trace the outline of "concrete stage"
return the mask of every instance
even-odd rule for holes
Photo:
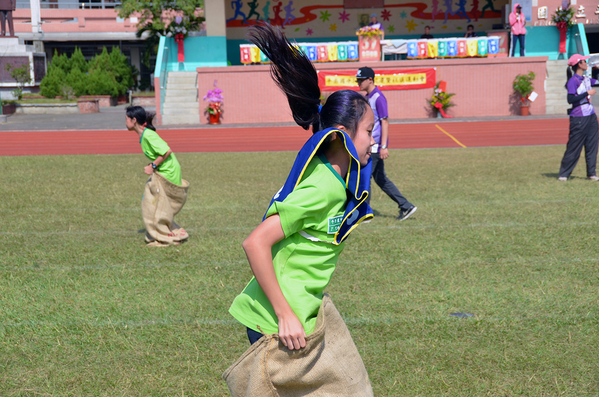
[[[317,71],[355,71],[362,66],[368,66],[374,69],[396,70],[436,68],[436,81],[443,80],[447,81],[447,91],[456,94],[451,100],[457,105],[447,112],[456,117],[499,117],[519,114],[519,99],[514,96],[512,83],[516,75],[532,71],[536,73],[534,87],[539,96],[531,106],[531,114],[545,115],[546,98],[545,87],[547,57],[431,59],[394,61],[366,63],[355,62],[315,63]],[[216,79],[225,99],[223,124],[235,124],[278,123],[293,122],[286,98],[274,84],[270,75],[270,65],[251,65],[245,66],[211,67],[198,68],[198,98],[203,98]],[[432,97],[433,88],[408,90],[387,90],[383,92],[388,99],[390,119],[419,119],[431,117],[431,107],[426,100]],[[206,102],[200,101],[200,115],[206,106]],[[201,123],[207,123],[205,116],[201,118]]]

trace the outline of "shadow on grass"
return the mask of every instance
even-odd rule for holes
[[[386,218],[396,219],[397,218],[397,214],[394,214],[382,213],[374,209],[373,208],[373,213],[375,217]]]
[[[543,173],[542,175],[548,178],[556,179],[559,177],[559,173]],[[586,177],[576,176],[572,176],[572,175],[568,177],[568,180],[579,179],[584,180],[588,179]]]
[[[543,173],[542,175],[547,178],[552,178],[557,179],[559,177],[559,173]]]

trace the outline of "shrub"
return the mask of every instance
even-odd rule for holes
[[[128,62],[127,57],[122,54],[119,49],[115,47],[110,54],[104,46],[102,53],[94,57],[89,64],[89,69],[90,77],[94,74],[92,86],[96,95],[100,95],[100,91],[104,89],[108,92],[101,93],[116,96],[125,94],[129,88],[134,87],[134,82],[132,76],[132,69]],[[109,76],[110,78],[103,82],[99,81],[99,76]]]
[[[118,96],[120,93],[116,82],[113,75],[107,71],[100,69],[96,69],[90,71],[88,78],[88,91],[90,95],[105,95]]]
[[[65,82],[67,76],[63,69],[54,65],[54,57],[53,62],[49,65],[47,73],[42,80],[40,84],[40,93],[45,97],[49,98],[53,98],[57,96],[62,95],[61,88]]]
[[[55,50],[54,55],[53,55],[51,63],[52,66],[61,69],[65,74],[69,72],[70,70],[69,60],[67,55],[65,54],[58,55],[58,53],[56,49]]]
[[[55,51],[52,61],[48,68],[48,72],[41,83],[40,90],[42,95],[51,98],[59,95],[67,98],[73,95],[77,96],[86,95],[107,95],[116,96],[125,94],[127,90],[135,86],[134,69],[118,48],[113,48],[110,55],[104,46],[102,53],[87,61],[78,47],[69,59],[65,54],[60,55]]]
[[[75,69],[77,69],[83,73],[87,73],[88,69],[88,63],[85,59],[80,49],[77,47],[68,62],[68,72],[66,69],[65,72],[69,73]]]
[[[89,75],[80,70],[78,67],[73,67],[70,72],[66,77],[66,85],[71,87],[74,95],[78,97],[89,93]]]

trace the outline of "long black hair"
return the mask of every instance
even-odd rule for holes
[[[359,121],[366,111],[369,105],[368,101],[359,93],[351,90],[340,90],[329,96],[325,104],[319,112],[320,102],[320,89],[318,85],[318,78],[316,70],[306,55],[290,42],[279,29],[265,23],[260,23],[249,28],[248,40],[257,46],[271,61],[271,74],[275,82],[287,97],[295,122],[307,131],[312,126],[312,133],[317,132],[323,129],[340,125],[344,126],[351,137],[355,134]]]
[[[565,86],[566,90],[567,88],[567,84],[568,82],[580,67],[579,64],[580,62],[576,64],[570,67],[569,65],[566,70],[567,78]]]
[[[137,120],[138,124],[142,125],[152,130],[156,131],[156,127],[153,126],[152,123],[155,113],[150,112],[146,112],[144,108],[140,106],[130,106],[126,108],[126,116],[133,119]]]

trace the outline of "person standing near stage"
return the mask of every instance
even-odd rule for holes
[[[567,73],[568,81],[566,85],[568,103],[572,104],[572,109],[569,110],[570,122],[568,143],[562,160],[558,181],[567,181],[578,161],[584,145],[587,170],[587,180],[599,181],[596,172],[597,155],[599,143],[598,122],[594,108],[591,102],[591,98],[597,91],[591,87],[598,85],[598,81],[582,75],[589,68],[586,60],[590,57],[576,54],[569,58]]]
[[[433,39],[434,37],[434,36],[430,34],[430,26],[425,26],[424,30],[424,34],[422,35],[421,36],[422,39]]]
[[[517,3],[514,4],[513,12],[509,16],[509,20],[511,27],[512,40],[510,53],[510,57],[514,57],[515,53],[516,43],[519,42],[520,50],[520,57],[525,57],[525,41],[526,27],[525,29],[526,20],[525,15],[521,13],[522,7]]]
[[[387,101],[385,97],[378,87],[374,84],[375,74],[374,70],[368,67],[364,67],[359,69],[356,76],[359,88],[367,93],[367,98],[374,113],[375,118],[375,122],[372,135],[375,142],[371,149],[372,167],[372,177],[380,188],[394,201],[399,205],[399,211],[398,220],[405,220],[415,212],[417,208],[405,198],[394,184],[386,175],[384,167],[384,160],[388,158],[389,154],[388,149],[388,135],[389,127]]]
[[[464,37],[466,38],[470,38],[477,37],[476,31],[475,33],[474,30],[474,26],[470,24],[470,25],[467,26],[467,31]]]
[[[378,22],[376,13],[372,13],[370,16],[370,23],[367,25],[372,28],[378,29],[382,32],[381,35],[381,40],[385,39],[384,38],[384,28],[382,24],[383,23]]]

